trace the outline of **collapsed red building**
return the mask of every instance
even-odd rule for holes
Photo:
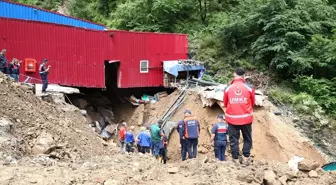
[[[57,24],[0,17],[0,49],[7,49],[7,58],[10,60],[14,57],[20,60],[31,58],[37,61],[37,69],[43,58],[47,58],[51,67],[49,78],[50,83],[76,87],[105,88],[108,83],[116,83],[117,87],[122,88],[145,87],[158,87],[163,86],[163,61],[187,59],[188,45],[187,35],[183,34],[150,33],[142,32],[135,32],[115,30],[93,30]],[[33,72],[26,71],[22,66],[20,81],[29,76],[39,80],[39,74],[38,69]],[[39,83],[36,79],[34,83]]]

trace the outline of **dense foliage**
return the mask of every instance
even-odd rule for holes
[[[247,69],[261,71],[283,81],[290,81],[293,85],[294,89],[304,97],[309,94],[328,114],[336,115],[336,35],[334,31],[336,27],[336,1],[332,0],[214,0],[74,0],[18,0],[25,3],[31,4],[54,10],[61,5],[66,6],[71,15],[105,24],[112,28],[130,30],[161,32],[180,32],[189,34],[190,52],[196,59],[204,61],[208,69],[208,77],[220,82],[227,82],[231,76],[233,67],[243,66]]]

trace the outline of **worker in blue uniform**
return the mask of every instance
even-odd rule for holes
[[[225,161],[225,153],[227,142],[227,135],[228,127],[227,123],[224,122],[224,118],[223,114],[219,114],[217,117],[217,122],[213,127],[211,133],[211,141],[214,141],[214,147],[215,157],[221,161]]]
[[[188,157],[189,159],[194,158],[196,158],[197,154],[198,140],[200,132],[200,124],[197,117],[191,115],[191,111],[190,110],[186,110],[185,112],[185,116],[184,120],[183,129],[184,136],[183,139],[185,139],[188,153]]]
[[[135,140],[134,133],[133,135],[134,127],[135,126],[131,126],[129,130],[126,133],[125,138],[126,148],[126,152],[134,152],[134,148],[133,148]]]
[[[48,86],[48,77],[47,77],[49,73],[50,67],[51,67],[50,64],[47,68],[46,65],[48,61],[47,59],[44,59],[42,64],[40,65],[39,72],[43,83],[42,88],[42,93],[45,93]]]
[[[179,135],[180,139],[181,155],[182,161],[185,161],[186,159],[187,148],[186,147],[186,140],[184,138],[183,128],[184,124],[184,120],[180,120],[178,123],[177,127],[176,128],[177,131]]]
[[[149,131],[144,127],[141,129],[142,131],[139,135],[138,137],[140,146],[141,146],[141,148],[140,152],[145,154],[146,153],[150,153],[151,141],[151,139]]]

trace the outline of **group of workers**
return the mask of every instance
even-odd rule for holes
[[[17,82],[19,81],[20,71],[20,66],[22,62],[15,58],[13,58],[12,62],[8,63],[8,59],[6,57],[7,50],[6,49],[2,49],[0,53],[0,72],[4,73],[2,74],[7,74]],[[48,60],[46,59],[45,58],[39,68],[39,73],[42,80],[43,85],[42,86],[42,93],[45,93],[48,86],[48,76],[51,66],[46,66]]]
[[[230,145],[232,161],[239,164],[249,165],[252,161],[250,152],[252,147],[252,133],[253,111],[253,107],[255,104],[255,90],[245,82],[245,71],[241,68],[237,68],[234,73],[234,78],[231,83],[225,88],[223,100],[225,108],[225,115],[221,114],[217,115],[217,123],[214,124],[211,133],[211,140],[214,144],[214,150],[215,158],[221,161],[226,161],[225,153],[228,142]],[[123,127],[121,131],[125,133],[126,137],[121,137],[121,152],[123,149],[124,142],[131,143],[131,147],[136,140],[138,147],[138,151],[143,153],[150,152],[149,145],[154,156],[166,160],[167,145],[168,141],[161,128],[162,121],[159,121],[158,124],[153,125],[147,130],[142,127],[142,132],[134,139],[134,135],[132,134],[133,139],[127,139],[127,133]],[[200,123],[197,117],[192,115],[191,110],[185,110],[184,115],[184,119],[179,122],[176,128],[180,138],[181,152],[182,161],[187,160],[187,153],[189,159],[196,158],[197,155],[198,139],[200,135]],[[242,132],[243,144],[242,153],[239,149],[239,139]],[[131,127],[129,133],[133,131],[134,127]],[[161,154],[160,148],[163,151]]]
[[[2,49],[0,53],[0,71],[5,74],[7,74],[11,77],[17,82],[18,82],[19,78],[20,70],[20,66],[22,62],[15,58],[12,59],[12,63],[11,61],[8,65],[8,61],[6,57],[6,55],[5,57],[7,51],[4,49]]]
[[[167,148],[168,140],[164,133],[165,132],[161,129],[162,121],[158,121],[158,123],[151,126],[149,128],[143,127],[140,128],[140,132],[135,138],[134,130],[134,126],[132,126],[127,129],[127,123],[123,122],[119,132],[120,146],[120,152],[124,154],[124,150],[129,153],[135,152],[135,146],[138,153],[151,153],[162,163],[166,164],[167,158]]]

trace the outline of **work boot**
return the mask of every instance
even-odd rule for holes
[[[253,161],[251,157],[247,157],[243,156],[242,159],[242,165],[245,166],[249,166]]]
[[[232,160],[235,165],[239,165],[240,163],[239,159],[236,159],[232,158]]]

